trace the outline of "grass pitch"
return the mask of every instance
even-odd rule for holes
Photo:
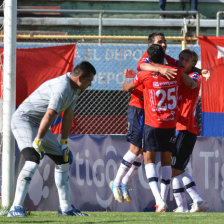
[[[0,217],[0,223],[30,223],[39,224],[37,223],[44,224],[48,223],[51,224],[56,224],[70,223],[74,224],[79,223],[84,223],[88,224],[95,223],[114,223],[141,224],[185,224],[224,224],[224,213],[173,213],[169,212],[165,213],[141,212],[86,212],[90,215],[86,217],[71,216],[69,217],[64,216],[62,217],[58,217],[56,212],[31,212],[27,217],[21,218],[16,218]]]

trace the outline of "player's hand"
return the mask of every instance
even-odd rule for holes
[[[129,82],[127,81],[123,83],[122,90],[124,92],[129,92],[130,91],[129,86]]]
[[[136,73],[131,69],[125,69],[124,74],[126,78],[134,78],[136,75]]]
[[[69,164],[72,164],[73,160],[73,155],[69,148],[68,147],[67,143],[67,139],[61,139],[61,148],[63,152],[64,163],[65,161],[66,163],[69,162]]]
[[[204,78],[206,78],[206,82],[210,77],[210,71],[206,69],[202,69],[201,73]]]
[[[32,144],[33,148],[37,151],[40,156],[40,159],[43,159],[45,152],[43,147],[41,143],[42,141],[42,139],[36,138],[35,138]]]
[[[170,80],[174,78],[175,78],[175,77],[177,74],[177,69],[173,69],[165,67],[159,67],[159,73],[160,73],[165,76],[168,80]]]

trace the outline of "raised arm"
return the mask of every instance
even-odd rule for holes
[[[181,79],[186,86],[191,89],[195,89],[198,85],[196,81],[195,81],[191,78],[185,73],[183,73]]]
[[[124,82],[124,83],[122,87],[122,91],[125,92],[130,92],[137,86],[132,82],[134,81],[129,82],[128,81]]]
[[[158,65],[148,63],[144,63],[140,65],[140,69],[146,71],[158,72],[165,76],[168,80],[170,80],[176,76],[177,74],[177,69],[173,69],[166,67],[162,67]]]

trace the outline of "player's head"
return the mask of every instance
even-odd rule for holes
[[[180,65],[183,69],[184,72],[188,73],[192,71],[192,69],[196,64],[198,60],[198,56],[195,51],[188,49],[184,49],[186,50],[181,51],[179,55],[179,61]]]
[[[156,32],[151,34],[148,37],[148,46],[149,46],[153,44],[157,44],[163,47],[164,53],[166,50],[167,46],[166,39],[163,33]]]
[[[77,65],[76,66],[73,70],[71,74],[72,79],[78,87],[80,89],[83,91],[84,90],[90,86],[93,80],[93,78],[96,73],[96,71],[93,65],[87,61],[83,61]]]
[[[156,44],[152,44],[148,49],[147,52],[149,57],[153,63],[159,64],[163,64],[165,55],[165,53],[161,45]]]

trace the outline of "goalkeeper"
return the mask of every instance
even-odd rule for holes
[[[73,71],[59,77],[46,81],[35,90],[19,107],[13,115],[11,123],[11,127],[19,148],[25,160],[25,163],[18,177],[14,201],[12,206],[8,214],[8,217],[24,217],[26,214],[23,205],[30,183],[35,172],[38,168],[41,159],[46,155],[52,159],[55,163],[55,181],[59,197],[59,210],[58,215],[83,216],[87,215],[72,206],[70,200],[69,177],[69,166],[72,162],[73,158],[72,154],[67,145],[67,140],[72,123],[74,113],[74,109],[78,98],[81,92],[91,85],[93,78],[96,73],[96,71],[92,64],[86,61],[83,61],[75,67]],[[58,114],[64,111],[61,134],[61,143],[59,143],[56,137],[49,129]]]

